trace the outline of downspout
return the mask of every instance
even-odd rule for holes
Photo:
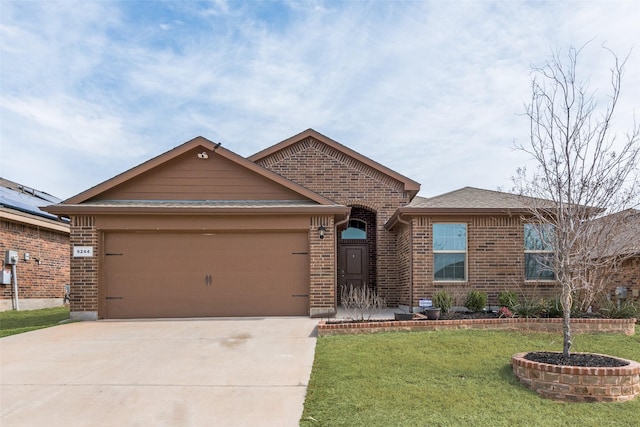
[[[402,219],[402,214],[398,213],[397,221],[409,227],[409,313],[413,313],[413,231],[412,222],[408,221]]]
[[[12,264],[12,275],[13,289],[15,304],[14,302],[14,307],[16,311],[20,311],[19,306],[18,289],[17,282],[16,263]]]

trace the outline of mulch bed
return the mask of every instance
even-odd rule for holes
[[[544,363],[563,366],[594,367],[620,367],[629,365],[628,362],[611,357],[596,354],[576,353],[570,353],[568,358],[559,352],[530,352],[524,356],[525,359],[540,363]]]

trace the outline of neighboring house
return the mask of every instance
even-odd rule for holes
[[[417,197],[420,184],[310,129],[245,159],[203,137],[196,138],[65,201],[45,208],[47,212],[70,218],[72,251],[71,308],[73,319],[161,317],[300,315],[331,316],[338,306],[341,285],[369,286],[392,306],[417,307],[421,298],[431,298],[438,289],[468,290],[472,288],[487,290],[494,305],[499,291],[524,287],[552,295],[557,283],[530,261],[549,255],[531,238],[524,239],[528,229],[521,219],[525,209],[517,195],[467,188],[429,199]],[[436,233],[436,248],[431,236]]]
[[[18,306],[21,310],[57,306],[64,304],[65,287],[70,281],[70,245],[69,240],[70,230],[68,222],[60,220],[57,216],[42,211],[38,208],[62,201],[46,193],[35,190],[0,177],[0,253],[2,261],[3,278],[1,288],[0,311],[15,309],[16,301],[14,291],[11,265],[5,263],[6,251],[14,251],[17,256],[15,283],[17,287]]]
[[[636,209],[630,209],[611,215],[605,216],[596,220],[601,226],[605,236],[603,250],[598,252],[598,256],[605,258],[613,258],[618,260],[614,269],[608,272],[606,277],[607,285],[611,293],[615,293],[615,288],[622,287],[628,290],[627,298],[640,299],[640,211]]]

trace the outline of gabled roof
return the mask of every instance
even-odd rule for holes
[[[361,154],[312,129],[308,129],[247,158],[255,163],[256,162],[293,145],[301,141],[311,137],[327,145],[341,153],[354,159],[362,163],[378,172],[387,176],[403,184],[404,190],[409,192],[412,198],[417,194],[420,189],[420,184],[415,181],[388,168]]]
[[[640,210],[634,209],[628,209],[623,211],[603,216],[593,220],[593,227],[592,232],[600,238],[602,247],[597,252],[599,256],[611,256],[618,255],[627,256],[640,254]]]
[[[157,203],[144,202],[128,201],[129,205],[115,201],[110,201],[98,200],[100,195],[116,187],[195,149],[204,151],[207,156],[219,156],[253,172],[258,175],[300,195],[310,201],[314,207],[328,207],[339,208],[340,212],[346,208],[338,205],[326,198],[240,156],[203,137],[199,136],[158,156],[120,174],[58,204],[45,207],[46,212],[65,215],[90,209],[97,212],[119,212],[124,210],[131,212],[136,210],[153,209],[156,213],[160,209],[178,209],[184,211],[205,212],[218,212],[223,210],[247,208],[252,208],[242,201],[221,203],[208,200],[195,205],[184,201],[154,201]],[[287,202],[277,208],[282,209],[287,209]],[[306,210],[313,206],[305,206]],[[295,210],[299,206],[290,208]]]
[[[537,206],[549,205],[549,201],[541,200],[504,192],[487,190],[471,187],[466,187],[431,198],[416,197],[407,205],[398,209],[385,226],[388,230],[398,222],[399,215],[453,215],[524,214],[529,213],[534,201]]]

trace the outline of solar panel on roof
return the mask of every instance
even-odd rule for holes
[[[51,204],[59,203],[61,200],[45,193],[42,193],[47,196],[47,198],[39,197],[29,194],[20,192],[4,187],[0,187],[0,205],[9,208],[32,214],[51,219],[57,219],[57,216],[50,214],[39,209],[39,207],[47,206]]]

